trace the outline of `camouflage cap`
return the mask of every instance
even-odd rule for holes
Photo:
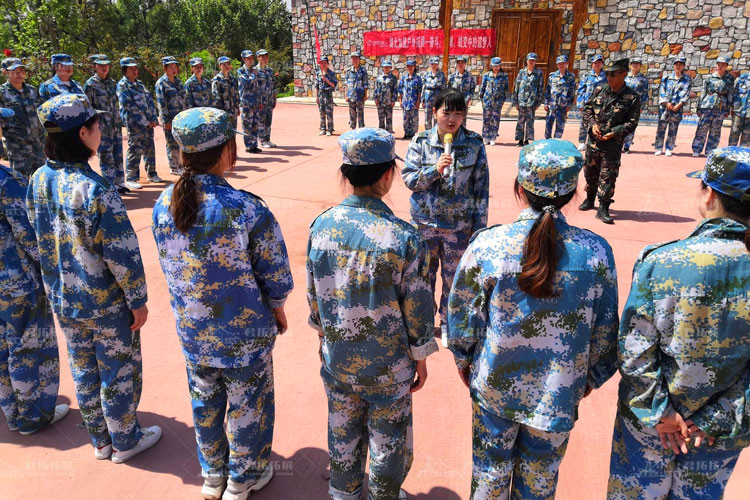
[[[229,57],[225,56],[221,56],[217,59],[217,63],[220,64],[231,62],[231,60]]]
[[[729,64],[730,60],[731,59],[727,56],[718,56],[716,62],[718,63],[722,63]]]
[[[674,56],[673,64],[680,62],[684,64],[686,63],[686,57],[684,56],[676,56],[675,58]]]
[[[138,66],[138,65],[134,58],[130,57],[123,57],[125,58],[121,58],[119,62],[121,67],[134,67]]]
[[[393,66],[391,61],[389,60],[384,60],[381,64],[381,66],[386,67],[391,67]]]
[[[502,63],[502,61],[500,57],[492,57],[490,61],[490,65],[501,65]]]
[[[406,65],[409,66],[416,66],[416,61],[413,59],[409,59],[406,61]]]
[[[339,137],[338,142],[342,151],[343,163],[358,166],[364,166],[388,162],[397,158],[401,159],[395,153],[395,138],[391,133],[383,129],[375,128],[360,128],[348,131]]]
[[[601,54],[594,54],[591,59],[591,63],[593,63],[599,61],[603,61],[603,58]]]
[[[329,61],[328,57],[324,55],[325,56],[321,56],[320,61],[320,62],[324,62],[328,63]]]
[[[350,55],[350,57],[361,57],[360,53],[357,51],[353,51]]]
[[[20,67],[25,67],[20,58],[16,58],[10,57],[11,58],[6,58],[2,60],[2,69],[9,71],[14,70]]]
[[[642,58],[639,56],[635,56],[630,58],[630,64],[639,63],[637,64],[642,64]]]
[[[456,62],[466,62],[467,60],[466,56],[462,55],[460,55],[456,57]]]
[[[561,55],[557,57],[556,62],[558,64],[563,63],[567,63],[568,61],[568,57],[565,55]]]
[[[189,61],[190,66],[203,65],[204,63],[202,58],[200,57],[193,57],[195,58],[191,58]]]
[[[187,153],[193,153],[207,150],[225,143],[236,134],[244,135],[234,129],[230,122],[230,117],[225,111],[209,107],[196,107],[181,112],[172,120],[172,133],[181,150]]]
[[[177,59],[173,56],[166,56],[161,58],[161,62],[163,66],[169,65],[170,64],[174,64],[179,65],[179,63]]]
[[[578,182],[578,176],[583,164],[583,156],[571,142],[559,139],[547,139],[535,141],[521,150],[518,165],[518,182],[526,190],[538,196],[550,199],[568,194],[576,189]]]
[[[40,121],[48,132],[57,133],[66,131],[82,125],[91,118],[97,114],[102,114],[107,112],[94,109],[86,96],[79,94],[68,93],[55,96],[38,107],[37,114]]]
[[[257,57],[258,56],[268,55],[268,51],[264,49],[261,49],[256,52]]]
[[[57,64],[60,64],[72,66],[74,64],[70,55],[66,54],[53,54],[51,58],[51,65],[53,66]]]
[[[429,61],[429,64],[440,64],[440,62],[441,62],[439,57],[431,57]]]
[[[624,58],[615,61],[611,61],[609,65],[605,68],[605,72],[612,72],[623,71],[627,72],[629,67],[630,62],[628,58]]]
[[[701,179],[708,186],[717,191],[750,204],[750,149],[737,146],[731,146],[714,150],[708,158],[704,170],[688,173],[688,177]]]
[[[529,60],[535,60],[535,62],[538,58],[537,54],[533,52],[531,52],[527,55],[526,59]]]
[[[14,110],[9,108],[4,108],[0,107],[0,118],[10,118],[14,116],[15,114]]]
[[[253,51],[248,49],[249,50],[243,50],[241,53],[241,58],[244,58],[242,59],[249,57],[254,56],[254,52]]]
[[[89,61],[93,64],[97,64],[106,65],[111,63],[111,62],[108,57],[104,54],[94,54],[90,56],[89,57]]]

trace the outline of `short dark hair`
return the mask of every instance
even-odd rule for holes
[[[466,102],[462,93],[454,88],[448,88],[440,91],[436,97],[434,107],[437,110],[444,107],[446,111],[457,111],[466,114],[467,110]]]
[[[365,187],[370,186],[378,182],[385,173],[390,169],[395,168],[395,160],[390,160],[392,161],[364,166],[360,166],[348,164],[342,164],[340,168],[341,175],[354,187]]]
[[[97,153],[87,147],[80,139],[79,132],[82,127],[91,128],[99,119],[98,115],[94,115],[82,125],[66,131],[60,132],[48,132],[44,148],[45,154],[49,159],[64,162],[86,161]]]

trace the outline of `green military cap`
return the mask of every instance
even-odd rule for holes
[[[90,56],[89,57],[89,61],[93,64],[110,64],[110,61],[108,57],[104,54],[94,54]]]
[[[623,71],[627,72],[629,69],[630,60],[628,58],[624,58],[611,62],[610,62],[609,66],[604,70],[607,72],[612,72]]]

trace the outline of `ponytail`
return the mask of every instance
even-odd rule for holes
[[[527,190],[522,189],[532,209],[542,213],[535,221],[524,243],[522,258],[522,270],[518,278],[518,283],[521,290],[536,298],[548,298],[556,296],[553,289],[554,276],[562,253],[562,248],[559,235],[554,222],[554,212],[562,208],[573,198],[575,191],[562,196],[550,199],[535,195]],[[516,179],[515,192],[518,198],[520,186]]]

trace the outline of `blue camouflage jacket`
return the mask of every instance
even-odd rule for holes
[[[649,97],[649,85],[648,78],[642,74],[640,74],[633,76],[629,73],[626,77],[625,81],[626,85],[636,92],[639,95],[640,99],[641,110],[645,110],[648,105]]]
[[[676,411],[686,419],[690,419],[707,434],[721,438],[720,444],[731,447],[733,440],[744,440],[744,446],[750,445],[750,361],[750,258],[743,241],[747,226],[731,219],[704,219],[687,239],[648,247],[640,255],[634,267],[632,288],[623,312],[619,335],[619,361],[622,378],[619,389],[619,409],[642,427],[654,427],[663,417]]]
[[[378,100],[378,106],[385,107],[389,107],[397,100],[399,83],[395,76],[392,72],[388,74],[382,74],[377,77],[373,94],[373,100]]]
[[[434,306],[429,279],[429,254],[423,239],[414,227],[395,216],[385,203],[378,199],[350,195],[339,205],[324,212],[311,224],[307,253],[307,297],[311,312],[309,324],[324,335],[322,350],[324,369],[334,377],[345,383],[360,385],[389,385],[412,380],[415,373],[415,361],[424,359],[438,349],[433,336]]]
[[[612,250],[605,240],[592,232],[568,225],[562,213],[554,213],[556,228],[560,236],[561,254],[553,284],[557,297],[539,299],[519,290],[518,277],[521,271],[524,241],[539,214],[530,208],[521,212],[517,221],[511,224],[490,227],[475,234],[459,264],[449,298],[448,317],[448,342],[459,370],[470,366],[470,385],[472,395],[483,408],[501,417],[545,431],[564,432],[572,429],[577,418],[577,407],[588,386],[599,388],[616,372],[618,309],[617,280]]]
[[[71,79],[67,82],[64,82],[56,75],[50,79],[42,83],[39,88],[39,94],[43,101],[46,101],[58,95],[68,93],[85,94],[84,90],[76,81]]]
[[[109,77],[103,80],[97,75],[92,75],[84,85],[84,90],[93,108],[98,110],[107,111],[99,116],[100,128],[104,136],[110,137],[116,132],[121,134],[122,122],[119,110],[119,103],[117,95],[117,83]]]
[[[595,89],[603,84],[607,84],[607,80],[605,72],[601,71],[598,76],[597,76],[593,70],[579,77],[579,82],[576,99],[576,107],[582,109],[589,99],[593,94]]]
[[[732,95],[734,86],[734,78],[728,71],[723,77],[719,77],[717,71],[703,77],[703,83],[701,95],[698,107],[700,111],[716,110],[726,115],[730,111],[733,99]]]
[[[567,108],[573,106],[575,102],[575,94],[576,90],[575,81],[575,76],[568,70],[563,76],[559,70],[554,72],[550,73],[545,91],[545,104],[550,107],[563,108]]]
[[[46,133],[37,116],[36,111],[43,101],[39,96],[36,88],[24,83],[21,91],[16,89],[7,81],[0,86],[0,107],[14,109],[15,115],[10,118],[0,118],[0,124],[3,134],[10,149],[17,144],[32,144],[36,145],[43,143]],[[13,149],[8,153],[13,154]]]
[[[750,116],[750,73],[746,73],[739,76],[735,81],[733,93],[733,108],[735,115],[743,117]]]
[[[347,70],[345,75],[346,89],[346,99],[356,102],[363,101],[366,91],[369,87],[369,78],[367,72],[363,66],[360,66],[356,71],[353,66]]]
[[[197,107],[211,107],[213,106],[210,80],[202,77],[200,82],[195,75],[191,75],[186,81],[184,85],[185,95],[185,105],[186,109]]]
[[[260,86],[262,82],[259,79],[259,74],[257,69],[253,67],[248,69],[244,64],[237,70],[240,104],[249,107],[256,107],[262,103],[262,98]]]
[[[496,76],[492,71],[485,72],[482,79],[479,95],[482,101],[484,108],[491,108],[500,110],[507,99],[509,84],[507,73],[501,70]]]
[[[168,77],[164,74],[156,81],[155,88],[156,102],[160,121],[163,124],[171,123],[175,116],[186,108],[184,87],[179,78],[175,75],[173,83],[169,81]]]
[[[261,96],[263,106],[275,106],[276,100],[276,92],[275,94],[276,80],[273,70],[269,67],[261,68],[260,64],[256,64],[255,68],[257,72],[259,85],[257,86]]]
[[[131,83],[125,76],[117,83],[117,91],[120,107],[120,115],[123,123],[129,132],[139,132],[148,128],[149,124],[157,122],[157,115],[152,95],[145,87],[139,79]]]
[[[405,184],[413,192],[410,199],[410,210],[412,218],[417,224],[444,229],[473,232],[486,226],[489,194],[489,172],[484,144],[480,135],[461,127],[454,138],[453,147],[454,163],[451,175],[446,178],[439,174],[436,167],[438,159],[445,149],[439,140],[437,125],[430,130],[421,132],[409,144],[404,167],[401,173]]]
[[[452,73],[449,77],[448,83],[448,87],[457,89],[463,94],[466,102],[472,100],[476,85],[476,81],[467,69],[462,75],[457,72]]]
[[[407,110],[417,109],[420,103],[420,98],[422,86],[422,81],[420,76],[415,72],[412,76],[405,72],[399,79],[397,91],[400,96],[402,109]]]
[[[230,115],[232,123],[236,123],[236,118],[238,114],[240,105],[238,81],[230,72],[225,79],[223,73],[219,72],[212,79],[212,84],[213,106],[226,112]]]
[[[446,77],[444,72],[439,70],[435,75],[430,69],[422,75],[423,86],[422,91],[422,105],[432,106],[439,91],[446,87]]]
[[[531,74],[526,67],[519,71],[516,78],[512,100],[514,106],[537,108],[542,103],[544,88],[543,74],[541,70],[535,67]]]
[[[32,175],[27,194],[28,217],[37,234],[41,269],[45,290],[54,313],[66,318],[94,318],[119,314],[145,306],[147,300],[145,276],[136,235],[129,220],[126,209],[118,193],[110,183],[93,171],[87,163],[65,163],[49,160]]]
[[[26,209],[26,198],[27,182],[23,174],[0,164],[0,320],[13,327],[15,335],[21,335],[31,313],[40,301],[45,301],[45,298],[39,264],[39,251],[34,230],[29,221]]]
[[[324,92],[330,93],[334,91],[338,82],[335,72],[330,68],[325,71],[325,77],[335,85],[331,86],[323,80],[323,76],[322,69],[318,68],[316,75],[316,89],[319,93]]]
[[[690,99],[690,91],[692,84],[691,78],[684,72],[681,78],[677,79],[676,75],[672,72],[662,78],[659,90],[659,106],[668,103],[675,105],[682,103],[683,105],[677,112],[681,115]]]
[[[282,307],[293,286],[293,282],[286,248],[279,225],[263,201],[251,193],[235,189],[223,178],[208,174],[191,176],[201,193],[197,222],[184,234],[176,228],[171,212],[172,186],[166,187],[154,207],[152,229],[158,250],[160,263],[166,278],[178,333],[185,358],[193,364],[222,368],[249,366],[273,348],[277,329],[273,308]]]

